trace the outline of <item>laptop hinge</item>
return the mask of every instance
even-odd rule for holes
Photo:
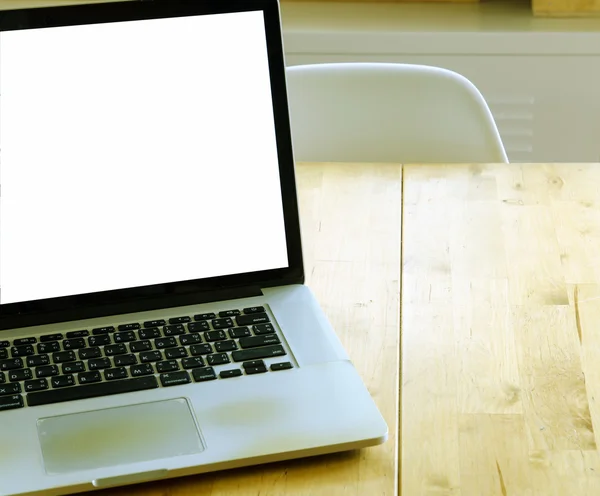
[[[119,315],[147,311],[223,301],[262,296],[264,292],[257,286],[242,286],[244,287],[221,288],[208,291],[185,294],[175,294],[151,298],[142,298],[131,301],[93,306],[79,307],[53,312],[48,312],[30,315],[20,315],[0,319],[0,330],[12,329],[56,323]]]

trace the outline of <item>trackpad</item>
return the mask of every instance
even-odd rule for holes
[[[205,448],[187,401],[182,398],[176,399],[39,419],[38,424],[38,433],[47,474],[58,474],[140,462],[185,455],[201,453]]]

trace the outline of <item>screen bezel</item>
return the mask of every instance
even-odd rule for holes
[[[285,78],[285,68],[278,0],[145,0],[128,0],[130,1],[0,11],[0,32],[27,29],[189,16],[252,11],[262,11],[264,16],[272,97],[287,248],[288,267],[249,273],[238,274],[62,297],[0,305],[0,330],[77,319],[181,305],[197,302],[213,301],[217,294],[233,297],[237,294],[246,295],[249,287],[257,288],[304,282],[304,276],[295,174]]]

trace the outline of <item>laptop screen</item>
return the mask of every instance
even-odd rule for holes
[[[0,32],[0,304],[6,304],[281,268],[288,265],[283,209],[263,13],[256,11]]]

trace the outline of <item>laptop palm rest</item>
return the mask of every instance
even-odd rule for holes
[[[177,456],[201,453],[205,448],[187,401],[183,398],[175,399],[38,419],[38,431],[46,472],[52,475],[155,460]]]

